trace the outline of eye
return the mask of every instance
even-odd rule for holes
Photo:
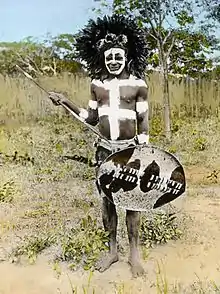
[[[113,55],[111,54],[110,54],[106,56],[106,61],[109,61],[113,59]]]
[[[123,56],[120,54],[116,54],[115,56],[115,60],[120,61],[124,60],[123,59]]]

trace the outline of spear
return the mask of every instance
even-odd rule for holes
[[[99,131],[89,124],[84,121],[84,120],[65,104],[63,102],[59,101],[59,104],[63,107],[72,115],[81,122],[85,125],[98,136],[110,144],[107,138],[104,137]],[[20,67],[17,64],[16,66],[21,73],[30,80],[39,88],[49,96],[50,95],[48,91],[41,86],[30,74],[25,71]]]

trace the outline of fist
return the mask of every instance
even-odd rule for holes
[[[49,97],[55,106],[56,105],[60,105],[60,102],[63,102],[65,99],[64,95],[60,93],[50,91],[49,93]]]

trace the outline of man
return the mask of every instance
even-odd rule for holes
[[[131,145],[142,144],[148,144],[149,139],[148,128],[148,92],[146,82],[141,78],[145,71],[147,54],[144,34],[138,27],[134,20],[120,16],[113,16],[111,17],[98,18],[96,22],[91,20],[85,29],[80,32],[76,43],[76,47],[79,53],[80,58],[86,61],[89,73],[92,78],[91,87],[91,97],[89,101],[87,110],[75,106],[61,94],[50,92],[50,97],[55,104],[59,106],[59,101],[66,103],[71,109],[88,123],[92,125],[98,124],[100,133],[106,137],[109,141],[110,145],[106,144],[104,140],[100,140],[97,145],[96,158],[98,164],[101,164],[105,158],[113,152],[126,148]],[[102,272],[109,268],[112,264],[118,261],[117,244],[116,239],[118,218],[115,205],[111,199],[103,194],[103,207],[102,211],[104,228],[109,232],[110,243],[109,244],[109,254],[100,260],[96,268]],[[133,211],[126,211],[126,220],[130,249],[129,263],[134,277],[142,275],[144,271],[140,261],[138,246],[139,224],[139,212]]]

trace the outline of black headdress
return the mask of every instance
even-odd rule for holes
[[[129,72],[140,78],[145,74],[147,56],[146,37],[145,32],[141,29],[133,18],[120,15],[113,15],[111,16],[105,16],[101,19],[100,17],[95,21],[90,19],[86,27],[81,31],[76,39],[76,48],[78,57],[87,63],[87,68],[91,77],[101,79],[105,73],[104,58],[104,51],[116,46],[125,49],[127,53],[127,61],[129,65]]]

